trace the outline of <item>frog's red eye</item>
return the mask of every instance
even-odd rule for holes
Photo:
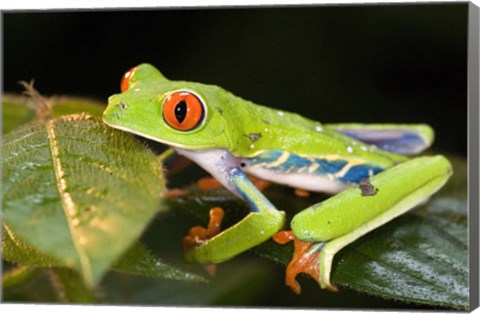
[[[122,78],[120,86],[121,90],[121,92],[125,92],[128,88],[130,83],[130,79],[131,79],[136,69],[136,67],[134,67],[132,68],[126,72]]]
[[[191,130],[200,125],[204,118],[205,114],[205,110],[201,100],[193,93],[185,91],[178,91],[171,94],[164,100],[163,107],[163,116],[168,125],[175,129],[183,131]]]

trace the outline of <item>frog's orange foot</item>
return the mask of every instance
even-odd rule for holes
[[[308,197],[310,196],[310,192],[309,191],[297,188],[294,191],[295,195],[301,197]]]
[[[251,176],[248,176],[251,181],[259,191],[263,191],[264,190],[272,184],[270,181],[268,181]]]
[[[196,226],[191,228],[187,236],[184,237],[183,241],[183,245],[184,251],[188,251],[190,249],[194,246],[200,245],[206,241],[210,239],[216,235],[220,232],[221,222],[223,219],[224,213],[223,209],[219,207],[215,207],[210,210],[209,215],[209,222],[207,228],[200,226]],[[205,265],[205,269],[209,274],[213,276],[216,272],[217,267],[214,263],[209,265]]]
[[[167,189],[167,190],[164,195],[165,198],[179,197],[183,197],[189,194],[190,192],[190,190],[186,189],[180,189],[177,188],[173,189]]]
[[[197,182],[197,186],[200,190],[205,191],[211,191],[223,187],[223,185],[213,177],[206,177],[199,179]],[[263,191],[264,190],[271,185],[270,181],[263,180],[252,176],[248,176],[249,178],[255,186],[259,191]]]
[[[286,271],[286,275],[285,282],[296,294],[300,294],[301,290],[301,286],[295,278],[300,273],[304,273],[312,277],[317,281],[319,280],[319,265],[318,256],[323,245],[323,243],[315,242],[305,242],[298,239],[294,236],[292,231],[280,231],[272,237],[274,241],[280,244],[285,244],[291,241],[294,241],[294,253],[292,259],[288,265]],[[336,287],[333,284],[328,290],[338,291]]]
[[[184,237],[183,242],[183,247],[186,252],[188,250],[194,246],[202,244],[216,235],[220,232],[220,228],[224,213],[223,209],[219,207],[215,207],[210,210],[209,215],[209,222],[207,228],[200,226],[196,226],[191,228],[187,236]]]
[[[199,179],[196,184],[199,189],[203,191],[210,191],[221,188],[222,186],[222,184],[214,178],[212,177],[204,177],[200,179]]]

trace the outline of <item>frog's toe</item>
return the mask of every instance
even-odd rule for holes
[[[223,219],[224,213],[223,209],[219,207],[215,207],[210,210],[209,215],[209,222],[207,228],[200,226],[195,226],[191,228],[188,234],[184,237],[183,242],[183,247],[186,252],[194,246],[200,245],[215,236],[220,233],[221,223]]]
[[[200,178],[196,183],[197,186],[200,190],[205,191],[210,191],[221,188],[223,186],[219,181],[212,177],[202,177],[204,178]]]
[[[267,188],[272,184],[272,182],[265,180],[252,176],[247,176],[259,191],[263,191]]]
[[[299,197],[305,197],[305,198],[310,196],[310,192],[306,190],[297,188],[294,191],[295,195]]]
[[[181,189],[176,188],[172,189],[167,189],[167,190],[164,195],[165,198],[184,197],[188,195],[191,191],[187,189]]]
[[[305,242],[300,240],[294,236],[292,231],[281,231],[273,236],[274,241],[280,244],[284,244],[291,241],[294,241],[294,253],[292,259],[288,265],[286,271],[285,283],[297,294],[300,294],[301,290],[301,286],[295,278],[300,273],[304,273],[312,277],[319,283],[321,287],[333,291],[338,291],[335,285],[330,283],[329,279],[330,275],[329,273],[320,275],[319,267],[320,265],[319,254],[325,242]]]

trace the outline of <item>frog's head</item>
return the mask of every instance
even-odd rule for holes
[[[119,129],[175,147],[190,149],[204,149],[228,147],[228,136],[225,131],[225,124],[222,117],[221,105],[232,101],[233,95],[216,86],[180,81],[171,81],[167,79],[154,67],[148,64],[141,64],[127,72],[122,79],[121,86],[122,93],[113,95],[108,99],[108,106],[102,115],[105,123],[112,127]]]

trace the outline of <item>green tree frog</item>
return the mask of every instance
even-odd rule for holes
[[[313,277],[322,288],[336,289],[330,278],[333,257],[339,250],[368,232],[382,225],[426,200],[444,185],[453,172],[450,162],[444,156],[406,157],[420,152],[431,145],[434,131],[426,125],[390,124],[322,124],[293,113],[261,106],[240,98],[219,87],[192,82],[167,80],[153,65],[141,64],[127,72],[121,82],[121,93],[110,97],[102,118],[109,126],[166,144],[207,171],[225,187],[248,204],[251,213],[231,227],[220,232],[218,226],[221,212],[211,211],[211,222],[208,228],[192,229],[187,239],[190,244],[185,253],[186,261],[204,264],[220,263],[272,237],[279,243],[295,240],[295,254],[287,269],[286,282],[295,292],[300,293],[300,287],[295,278],[301,271]],[[310,191],[334,194],[333,196],[298,213],[290,223],[291,231],[281,231],[286,222],[285,213],[278,210],[252,183],[247,174],[261,179]]]

